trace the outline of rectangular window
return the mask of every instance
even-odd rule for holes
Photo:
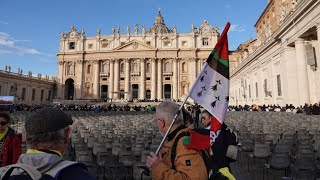
[[[75,48],[75,42],[69,42],[69,50],[74,50]]]
[[[202,45],[204,46],[208,46],[209,44],[209,39],[207,38],[202,38]]]
[[[147,45],[151,45],[151,42],[149,41],[146,42]]]
[[[102,48],[107,48],[108,47],[108,43],[107,42],[103,42],[102,44]]]
[[[88,44],[88,49],[92,49],[93,48],[93,44]]]
[[[44,91],[45,90],[41,90],[40,99],[40,101],[43,101]]]
[[[251,85],[249,85],[249,97],[251,100]]]
[[[121,46],[125,44],[125,42],[121,42],[120,45]]]
[[[170,77],[165,77],[165,80],[170,80]]]
[[[182,45],[183,47],[187,46],[187,41],[182,41]]]
[[[51,90],[49,90],[48,95],[48,99],[46,100],[50,101],[51,99]]]
[[[36,89],[32,89],[32,100],[35,100],[35,97]]]
[[[146,80],[151,80],[151,78],[149,77],[147,77]]]
[[[26,90],[26,88],[22,88],[21,99],[21,100],[25,100]]]
[[[281,85],[281,80],[280,75],[277,75],[277,84],[278,92],[278,96],[282,96]]]
[[[121,77],[120,80],[125,80],[125,78],[123,77]]]
[[[164,46],[166,46],[170,47],[171,45],[171,41],[164,41]]]
[[[256,81],[255,85],[256,91],[256,98],[258,98],[258,83]]]

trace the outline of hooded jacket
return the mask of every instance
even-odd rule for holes
[[[55,167],[57,169],[56,174],[49,174],[53,177],[60,180],[74,179],[79,180],[89,180],[96,179],[90,175],[88,171],[86,166],[84,164],[75,162],[71,165],[65,166],[62,165],[65,160],[63,159],[58,155],[54,153],[28,153],[26,154],[22,154],[19,158],[18,162],[16,163],[26,164],[32,166],[38,170],[41,174],[44,174]],[[24,177],[25,176],[21,176],[18,170],[14,170],[10,179],[10,180],[15,179],[23,179]]]

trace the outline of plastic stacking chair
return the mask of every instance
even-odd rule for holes
[[[269,179],[268,171],[269,169],[276,170],[284,170],[284,176],[288,176],[288,171],[290,167],[290,158],[288,153],[283,153],[275,152],[271,154],[270,161],[267,165],[266,163],[265,166],[267,169],[267,178]]]
[[[255,165],[255,159],[263,159],[267,162],[270,156],[270,145],[268,144],[262,144],[256,143],[258,144],[255,144],[253,153],[249,155],[249,157],[247,158],[253,158],[254,162]],[[262,168],[263,170],[263,180],[264,178],[264,167]],[[249,168],[249,159],[248,160],[248,170]],[[254,175],[254,169],[253,171],[253,177]],[[253,170],[253,165],[252,168]]]

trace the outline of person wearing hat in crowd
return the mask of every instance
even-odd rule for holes
[[[21,155],[18,160],[16,165],[23,164],[20,166],[32,167],[31,169],[36,169],[36,172],[40,174],[42,178],[53,178],[61,180],[67,179],[86,180],[96,179],[88,172],[86,165],[76,162],[64,160],[62,157],[65,151],[70,138],[71,132],[70,126],[73,122],[71,117],[59,109],[51,108],[43,108],[38,110],[26,118],[25,126],[27,142],[29,148],[26,153]],[[27,175],[15,169],[10,172],[3,174],[2,178],[11,175],[9,179],[20,179]]]
[[[1,156],[0,160],[1,164],[1,167],[16,163],[18,159],[21,154],[21,135],[16,134],[14,130],[10,127],[9,128],[10,120],[10,116],[5,112],[0,112],[0,144]]]

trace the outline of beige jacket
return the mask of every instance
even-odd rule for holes
[[[171,180],[169,179],[176,180],[188,180],[186,179],[195,180],[207,180],[208,178],[207,172],[205,164],[201,155],[198,151],[192,149],[188,149],[182,144],[183,136],[177,144],[176,153],[175,165],[175,169],[172,168],[171,159],[171,149],[174,142],[178,134],[184,131],[188,131],[190,129],[181,126],[169,134],[167,139],[161,149],[160,154],[162,155],[163,161],[152,169],[152,179],[157,180]]]

